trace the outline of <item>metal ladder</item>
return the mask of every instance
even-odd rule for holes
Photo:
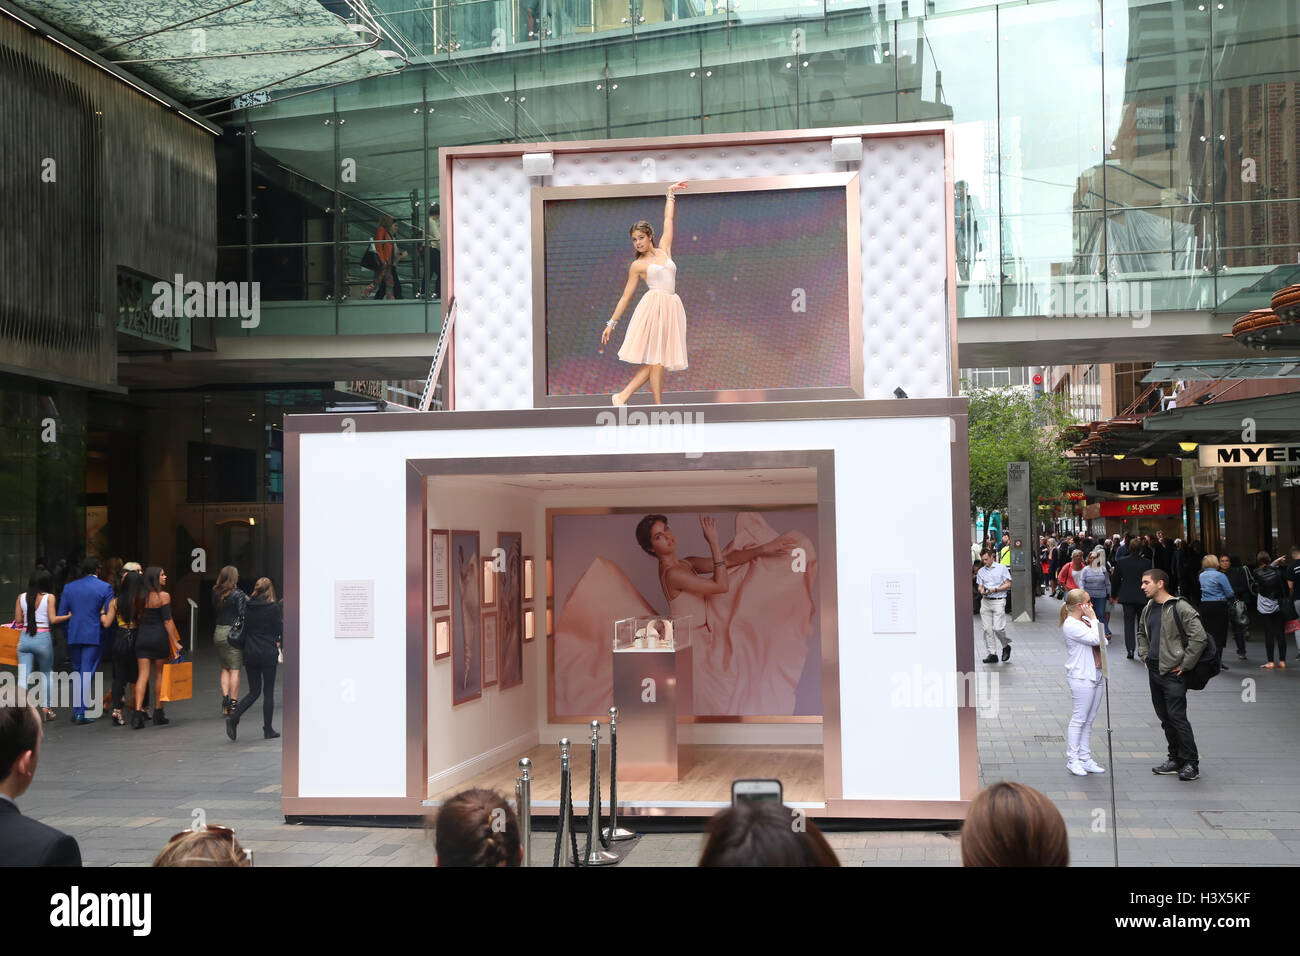
[[[418,407],[421,412],[430,410],[434,394],[438,386],[438,382],[447,347],[454,324],[458,306],[457,300],[453,297],[450,307],[442,326],[429,374],[424,386]]]

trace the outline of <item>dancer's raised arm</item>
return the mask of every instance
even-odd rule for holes
[[[670,186],[667,191],[664,218],[664,227],[662,237],[660,241],[660,248],[671,257],[671,245],[673,237],[673,225],[675,201],[674,191],[687,189],[687,181],[680,181]]]

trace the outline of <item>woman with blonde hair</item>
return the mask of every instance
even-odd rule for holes
[[[232,829],[222,826],[210,826],[195,830],[183,831],[172,838],[152,863],[152,867],[252,867],[251,854],[240,845]]]
[[[1060,612],[1060,623],[1067,650],[1066,671],[1073,702],[1072,715],[1068,726],[1067,771],[1078,776],[1106,771],[1093,760],[1090,748],[1092,726],[1104,692],[1104,681],[1101,656],[1103,641],[1096,612],[1093,607],[1088,592],[1081,588],[1068,591]]]
[[[1201,592],[1201,601],[1199,609],[1205,630],[1215,641],[1217,658],[1222,669],[1228,669],[1221,661],[1228,635],[1230,602],[1234,600],[1234,589],[1226,574],[1222,572],[1218,556],[1208,553],[1202,560],[1202,568],[1198,575]]]
[[[238,586],[238,569],[233,566],[226,566],[221,569],[212,593],[215,618],[214,639],[221,665],[220,682],[223,697],[221,715],[228,716],[238,701],[240,685],[240,669],[243,665],[242,645],[244,619],[248,598]]]
[[[623,390],[612,395],[613,405],[623,405],[648,381],[651,388],[654,404],[661,404],[664,369],[678,371],[688,367],[686,345],[686,317],[683,305],[675,290],[676,265],[671,256],[674,222],[675,191],[687,188],[687,183],[682,180],[667,189],[664,217],[664,230],[658,248],[654,244],[654,229],[647,221],[637,221],[629,231],[637,255],[630,266],[624,290],[601,336],[601,345],[607,344],[620,317],[628,306],[639,282],[644,279],[648,289],[634,310],[618,357],[621,361],[641,366]]]
[[[236,739],[239,720],[265,690],[263,705],[264,722],[263,735],[266,740],[282,736],[272,728],[274,709],[274,685],[277,665],[282,644],[282,610],[270,579],[263,577],[258,579],[245,610],[243,657],[249,680],[249,694],[233,706],[226,722],[226,731],[231,741]]]

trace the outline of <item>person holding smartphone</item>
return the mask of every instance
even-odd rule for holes
[[[1081,588],[1068,591],[1060,613],[1061,627],[1067,650],[1066,671],[1073,702],[1072,716],[1068,728],[1067,771],[1078,776],[1106,772],[1092,757],[1090,743],[1093,723],[1104,693],[1101,653],[1103,638],[1099,627],[1098,616],[1092,605],[1089,593]]]

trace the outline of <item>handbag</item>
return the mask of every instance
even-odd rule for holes
[[[241,592],[237,592],[240,596],[235,599],[239,605],[236,621],[230,628],[226,638],[229,646],[238,650],[243,650],[245,645],[244,633],[245,621],[245,612],[247,604],[247,599]]]
[[[360,261],[361,266],[372,271],[378,271],[381,267],[381,263],[377,254],[374,242],[370,242],[368,249],[363,254]]]
[[[1230,604],[1230,611],[1232,619],[1232,623],[1239,627],[1245,627],[1249,625],[1249,619],[1248,612],[1245,601],[1239,598],[1235,598]]]
[[[136,628],[118,626],[114,637],[113,648],[113,654],[120,656],[128,656],[134,653],[136,638]]]

